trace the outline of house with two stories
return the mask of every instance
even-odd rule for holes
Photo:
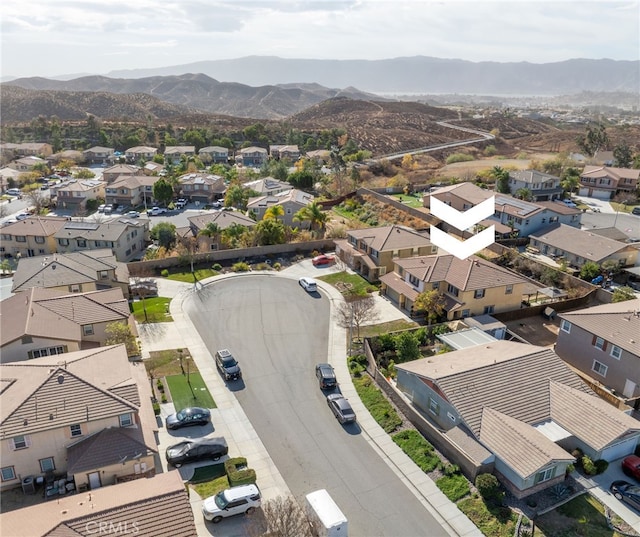
[[[108,289],[83,293],[62,292],[58,290],[34,287],[9,297],[3,301],[3,310],[12,314],[0,316],[0,326],[2,330],[0,337],[1,363],[29,360],[38,357],[56,355],[95,347],[104,346],[109,337],[106,331],[108,325],[115,322],[123,323],[130,326],[133,334],[138,334],[127,302],[120,288]]]
[[[198,252],[204,252],[214,250],[226,249],[230,247],[223,241],[223,233],[230,228],[239,226],[250,229],[256,225],[256,221],[239,211],[232,211],[222,210],[190,217],[188,219],[190,232],[187,236],[192,236],[197,238],[198,242]],[[216,235],[211,237],[199,234],[211,224],[219,231]]]
[[[529,281],[515,272],[475,256],[463,260],[452,255],[441,253],[441,255],[422,256],[393,259],[394,265],[393,270],[380,277],[381,285],[380,294],[385,296],[403,312],[413,317],[422,314],[413,304],[420,293],[435,290],[443,296],[445,315],[448,320],[505,312],[519,309],[524,296],[532,286]]]
[[[493,191],[481,188],[470,182],[465,182],[452,185],[435,188],[423,196],[423,207],[430,208],[432,198],[436,198],[443,203],[459,211],[465,211],[485,201],[495,195]]]
[[[148,175],[122,175],[105,186],[105,203],[112,205],[121,205],[125,207],[134,207],[142,205],[151,207],[154,203],[153,192],[153,186],[160,177]]]
[[[229,152],[228,148],[219,146],[206,146],[208,147],[201,148],[198,152],[198,156],[203,163],[208,164],[227,164],[229,160]]]
[[[94,537],[98,535],[134,535],[138,537],[193,537],[197,532],[188,493],[178,472],[168,472],[144,479],[121,483],[114,487],[104,487],[83,492],[77,495],[63,496],[51,501],[5,512],[0,514],[0,525],[7,534],[13,537],[60,537],[64,535],[72,535],[76,537]]]
[[[582,230],[559,223],[555,223],[540,230],[530,235],[530,245],[544,255],[562,259],[571,267],[580,268],[587,261],[591,261],[600,265],[606,261],[615,261],[621,267],[632,266],[636,264],[639,250],[635,245],[614,240],[587,230]]]
[[[114,155],[115,151],[114,148],[103,147],[101,146],[94,146],[82,152],[84,160],[87,164],[98,164],[105,165],[110,163],[115,159]]]
[[[301,190],[291,188],[288,190],[279,192],[273,195],[267,195],[249,198],[247,205],[247,213],[253,214],[257,221],[262,220],[266,211],[271,207],[276,206],[280,206],[284,209],[284,214],[277,218],[287,226],[296,227],[303,227],[309,223],[295,221],[293,216],[301,209],[311,204],[314,200],[314,196]]]
[[[181,196],[193,202],[197,202],[205,204],[218,200],[224,197],[227,187],[223,177],[214,174],[202,173],[188,173],[179,177],[178,182]]]
[[[433,433],[456,445],[459,456],[479,467],[493,466],[493,472],[507,489],[519,499],[564,481],[568,466],[576,461],[570,451],[578,448],[593,460],[603,459],[611,461],[632,453],[640,440],[640,422],[597,397],[589,388],[551,349],[511,341],[501,340],[396,365],[398,390],[435,425]]]
[[[604,166],[595,166],[589,165],[584,167],[580,177],[579,195],[597,198],[606,200],[611,199],[617,195],[624,194],[635,196],[640,176],[640,170],[636,169],[620,168]]]
[[[27,156],[16,159],[7,165],[19,172],[24,173],[32,171],[36,165],[46,165],[47,161],[41,158],[34,156]]]
[[[348,230],[346,239],[336,240],[336,255],[350,268],[371,282],[376,282],[380,280],[381,276],[394,269],[394,258],[403,258],[421,255],[430,255],[438,252],[438,248],[431,243],[428,232],[419,232],[409,227],[394,225],[356,230]]]
[[[129,175],[139,175],[141,172],[141,168],[135,165],[127,164],[117,164],[105,169],[103,172],[102,179],[108,183],[110,183],[122,176]]]
[[[141,218],[136,219],[121,217],[110,221],[100,222],[67,221],[53,236],[56,243],[56,252],[63,253],[109,248],[115,256],[117,261],[128,262],[142,254],[149,239],[149,220]]]
[[[560,183],[560,178],[553,175],[534,170],[517,170],[509,172],[509,178],[508,183],[511,195],[516,195],[518,190],[525,189],[531,192],[531,200],[532,202],[561,200],[564,196],[564,191]]]
[[[132,163],[145,162],[153,159],[153,158],[158,152],[157,148],[146,146],[137,146],[130,148],[125,151],[125,158],[128,163]]]
[[[54,235],[67,224],[68,220],[63,217],[33,215],[21,220],[5,225],[0,230],[0,256],[5,257],[12,257],[16,258],[48,255],[57,251],[57,245]]]
[[[252,146],[250,147],[244,148],[237,152],[235,158],[237,164],[247,167],[253,167],[260,168],[268,159],[268,151],[261,147]]]
[[[156,469],[154,456],[158,450],[155,434],[158,428],[151,404],[151,392],[143,365],[129,361],[124,344],[69,353],[62,356],[46,356],[26,361],[3,364],[0,370],[3,388],[0,398],[0,451],[2,463],[0,489],[4,490],[20,486],[25,477],[43,477],[46,498],[60,497],[71,491],[85,491],[155,475]]]
[[[24,143],[6,143],[0,144],[0,149],[3,155],[7,153],[11,154],[11,158],[30,156],[36,156],[44,158],[53,154],[53,148],[49,143],[31,142],[26,142]]]
[[[573,368],[579,371],[584,380],[595,390],[617,406],[622,407],[627,405],[640,412],[640,299],[626,301],[595,306],[559,314],[560,328],[555,348],[556,353]]]
[[[87,201],[92,200],[101,200],[105,198],[105,190],[106,182],[101,180],[89,179],[75,180],[77,179],[71,179],[60,182],[51,188],[51,197],[55,199],[56,205],[61,208],[80,212],[87,209]]]
[[[276,160],[287,160],[293,163],[297,161],[300,157],[301,153],[297,145],[269,145],[269,151],[270,157]]]
[[[274,195],[292,189],[292,185],[285,181],[280,181],[272,177],[265,177],[263,178],[247,182],[242,185],[243,188],[254,191],[261,195]]]
[[[48,256],[24,257],[19,260],[18,265],[13,276],[13,284],[11,292],[16,293],[36,287],[54,289],[61,293],[79,293],[114,288],[120,288],[125,298],[129,298],[129,273],[127,264],[118,262],[110,249],[100,249],[69,253],[65,254],[55,253]]]
[[[177,164],[181,162],[182,157],[193,157],[196,153],[195,146],[166,146],[164,152],[165,164],[167,161],[173,164]]]

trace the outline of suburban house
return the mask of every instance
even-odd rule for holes
[[[519,309],[524,295],[531,286],[527,279],[514,272],[476,256],[461,259],[449,254],[402,258],[394,258],[394,270],[380,277],[381,285],[380,294],[388,298],[402,311],[413,316],[424,313],[414,308],[414,302],[420,293],[435,290],[443,295],[445,312],[448,320],[505,312]]]
[[[55,253],[48,256],[24,257],[19,260],[13,279],[12,293],[17,293],[35,287],[59,290],[62,293],[79,293],[112,288],[116,287],[121,289],[125,297],[129,297],[129,271],[126,263],[118,262],[110,249],[101,249],[63,254]]]
[[[143,254],[148,239],[149,225],[148,219],[133,219],[122,217],[106,222],[85,222],[73,221],[65,222],[65,225],[54,234],[57,252],[61,253],[108,248],[112,251],[118,261],[127,262]]]
[[[20,176],[22,172],[16,170],[7,166],[3,166],[5,167],[0,168],[0,191],[4,191],[6,186],[9,184],[9,180],[12,180],[18,182]]]
[[[530,235],[530,245],[538,250],[541,254],[556,258],[562,258],[569,266],[580,268],[587,260],[600,264],[609,260],[615,261],[622,267],[635,265],[638,257],[638,248],[630,244],[611,239],[601,235],[562,224],[557,223],[546,227]]]
[[[157,153],[157,148],[150,147],[146,146],[137,146],[127,149],[125,152],[125,157],[127,162],[132,163],[136,163],[140,161],[145,161],[152,160]]]
[[[578,448],[593,460],[614,460],[633,452],[640,439],[640,422],[597,397],[551,349],[510,341],[501,340],[396,365],[398,390],[437,427],[432,432],[454,444],[461,460],[459,466],[468,468],[470,462],[478,467],[492,465],[494,473],[511,493],[521,498],[562,482],[569,465],[575,461],[570,451]]]
[[[86,205],[88,200],[96,200],[105,198],[105,181],[90,179],[84,179],[82,180],[70,179],[57,184],[51,190],[51,196],[55,197],[57,206],[66,209],[78,211],[86,210]]]
[[[321,164],[323,164],[330,161],[330,151],[325,149],[321,149],[317,150],[306,151],[306,159],[313,160]]]
[[[129,310],[128,302],[119,288],[81,293],[62,293],[58,290],[34,287],[3,300],[3,310],[12,314],[0,316],[0,326],[2,330],[0,337],[1,363],[21,361],[47,356],[103,346],[108,338],[106,327],[111,323],[118,322],[127,324],[131,327],[133,335],[138,333]]]
[[[169,161],[174,164],[180,163],[183,156],[186,157],[190,157],[195,156],[195,146],[166,146],[164,153],[165,163]]]
[[[9,536],[16,537],[53,537],[72,534],[77,537],[94,537],[101,534],[124,535],[134,535],[138,537],[191,537],[197,534],[188,494],[178,472],[168,472],[149,478],[120,484],[116,487],[105,487],[76,495],[60,497],[53,501],[0,513],[0,525]]]
[[[495,192],[481,188],[470,182],[464,182],[456,184],[442,187],[433,190],[423,197],[423,206],[430,209],[431,199],[433,197],[459,211],[465,211],[494,196]]]
[[[108,183],[112,182],[118,178],[125,175],[138,175],[141,171],[140,167],[134,165],[126,164],[117,164],[105,169],[103,172],[102,179]]]
[[[272,177],[267,177],[244,183],[243,188],[254,191],[261,195],[273,195],[293,189],[290,183],[284,181],[280,181]]]
[[[279,160],[288,160],[292,162],[296,162],[300,157],[300,151],[297,145],[270,145],[269,150],[270,155],[272,159]]]
[[[89,164],[106,164],[111,162],[114,158],[114,148],[110,148],[98,146],[94,146],[82,152],[85,162]]]
[[[347,239],[335,240],[336,250],[336,255],[353,270],[361,275],[371,282],[377,282],[381,276],[394,269],[394,258],[404,258],[419,255],[426,255],[437,253],[438,249],[430,241],[428,233],[416,231],[408,227],[396,225],[347,231]]]
[[[30,257],[50,254],[57,251],[57,245],[54,235],[66,225],[68,221],[65,217],[38,216],[33,215],[19,221],[5,225],[1,229],[0,254],[4,257]]]
[[[233,226],[241,226],[245,228],[250,228],[255,226],[256,222],[251,218],[238,211],[231,211],[223,210],[191,217],[188,218],[190,226],[189,228],[192,236],[197,237],[198,241],[198,251],[202,252],[207,251],[224,249],[230,247],[222,242],[222,235],[224,231]],[[220,232],[214,237],[203,236],[198,234],[204,229],[210,224],[214,224]]]
[[[534,202],[560,200],[564,197],[564,192],[560,182],[560,178],[553,175],[534,170],[518,170],[509,172],[509,181],[510,193],[515,196],[519,189],[526,189],[530,191]]]
[[[258,221],[263,219],[265,213],[269,208],[277,205],[283,207],[284,214],[277,218],[287,226],[300,227],[305,223],[294,221],[293,217],[299,210],[311,204],[314,200],[314,196],[303,191],[290,188],[289,190],[280,192],[273,195],[266,195],[258,197],[249,198],[247,205],[247,212],[253,214]]]
[[[559,314],[561,321],[555,351],[564,361],[577,370],[586,382],[596,391],[617,406],[629,405],[640,412],[640,299],[600,305]]]
[[[229,159],[229,152],[228,148],[219,146],[209,146],[202,148],[198,151],[198,155],[201,161],[206,164],[214,164],[218,163],[227,164]]]
[[[223,178],[217,175],[202,173],[190,173],[180,176],[178,180],[181,196],[186,198],[193,202],[198,202],[206,204],[222,198],[223,197],[227,187]]]
[[[37,165],[45,165],[48,163],[44,159],[34,156],[25,156],[17,159],[8,164],[9,167],[11,167],[20,172],[28,172],[32,170]]]
[[[165,165],[151,161],[145,163],[144,167],[142,168],[142,172],[146,175],[161,175]]]
[[[620,168],[601,166],[585,166],[580,176],[580,182],[579,195],[608,200],[619,194],[630,194],[634,196],[637,188],[640,175],[640,170],[636,169]]]
[[[144,366],[139,363],[129,362],[124,344],[64,354],[64,360],[59,356],[47,356],[24,362],[4,363],[1,370],[3,389],[1,394],[0,423],[2,465],[1,472],[1,489],[19,487],[25,478],[43,478],[46,498],[63,497],[67,492],[92,490],[126,481],[153,476],[156,470],[154,456],[158,451],[154,434],[158,428],[151,402],[151,393]]]
[[[105,188],[105,200],[107,204],[116,205],[121,205],[127,207],[144,205],[149,207],[153,205],[153,186],[159,178],[157,176],[139,175],[122,175],[108,184]]]
[[[249,167],[260,167],[268,160],[268,153],[266,149],[259,147],[251,146],[240,150],[236,155],[236,164],[238,164]]]
[[[5,152],[11,152],[15,157],[32,156],[47,157],[54,153],[51,145],[47,143],[20,143],[16,144],[10,143],[5,143],[0,146],[4,155]]]
[[[82,151],[69,149],[66,149],[46,157],[47,162],[50,167],[54,167],[59,163],[64,160],[70,161],[76,164],[83,163],[84,161],[84,157]]]

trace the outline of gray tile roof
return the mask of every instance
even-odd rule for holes
[[[509,176],[513,178],[518,181],[524,182],[529,184],[540,183],[550,181],[559,181],[559,178],[556,176],[535,170],[518,170],[509,172]]]
[[[408,227],[396,225],[390,226],[386,226],[356,230],[349,230],[347,234],[352,237],[367,244],[371,248],[380,252],[386,251],[403,249],[415,247],[431,246],[430,235],[426,232],[418,232]]]
[[[67,219],[63,217],[35,216],[31,216],[27,218],[11,224],[6,225],[2,227],[2,234],[9,234],[15,236],[36,236],[47,237],[53,235],[67,224]]]
[[[187,218],[191,225],[199,231],[205,228],[210,223],[215,223],[222,230],[226,229],[235,223],[246,227],[252,227],[256,225],[256,223],[253,219],[238,211],[217,211]]]
[[[111,241],[116,242],[126,233],[131,229],[137,229],[141,232],[144,230],[146,223],[122,218],[103,223],[85,222],[66,222],[65,225],[54,234],[55,239],[81,239],[97,241]]]
[[[470,182],[457,183],[458,184],[441,187],[430,192],[428,196],[436,197],[441,201],[445,202],[449,197],[454,196],[466,201],[474,205],[476,205],[492,197],[496,192],[481,188]]]

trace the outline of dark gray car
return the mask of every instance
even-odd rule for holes
[[[191,440],[186,440],[174,445],[170,446],[166,449],[166,459],[168,463],[176,467],[180,467],[184,464],[196,461],[205,460],[212,460],[216,461],[228,453],[228,447],[226,441],[222,436],[217,438],[203,438]]]
[[[228,349],[217,350],[215,356],[216,366],[225,379],[226,380],[239,380],[242,376],[240,366],[234,357]]]
[[[347,399],[342,394],[336,393],[338,394],[331,394],[327,396],[327,401],[328,405],[338,421],[342,424],[351,423],[356,421],[356,415]]]
[[[197,407],[192,407],[183,409],[174,414],[168,415],[165,420],[166,427],[171,430],[189,426],[205,425],[209,423],[211,418],[210,410]]]
[[[326,363],[317,364],[315,369],[317,378],[321,389],[334,389],[337,385],[337,381],[335,373],[333,368],[330,364]]]

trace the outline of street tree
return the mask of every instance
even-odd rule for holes
[[[160,222],[153,227],[150,232],[150,237],[154,240],[158,242],[159,246],[163,247],[168,250],[176,243],[176,227],[174,224],[167,222]]]
[[[25,192],[24,196],[30,205],[34,207],[35,214],[42,214],[45,208],[49,206],[50,198],[44,194],[42,190],[35,188],[37,189],[32,189]]]
[[[290,496],[279,496],[262,503],[261,509],[263,518],[253,517],[248,525],[248,533],[250,537],[261,537],[265,535],[272,537],[312,537],[313,533],[307,515],[294,498]]]
[[[370,295],[360,296],[362,295],[352,295],[345,298],[345,302],[339,302],[335,313],[338,326],[351,330],[356,329],[356,338],[360,339],[360,329],[363,324],[376,322],[381,317],[374,297]]]
[[[173,187],[168,181],[163,178],[161,178],[152,185],[153,197],[161,203],[167,205],[169,204],[173,197]]]
[[[105,332],[107,336],[105,343],[107,345],[113,345],[124,344],[126,348],[128,357],[137,356],[140,354],[140,349],[137,340],[133,334],[130,326],[125,322],[116,321],[107,324],[105,328]]]
[[[428,325],[437,320],[445,311],[445,299],[444,295],[434,288],[433,290],[424,291],[417,296],[414,302],[414,310],[425,312]]]

